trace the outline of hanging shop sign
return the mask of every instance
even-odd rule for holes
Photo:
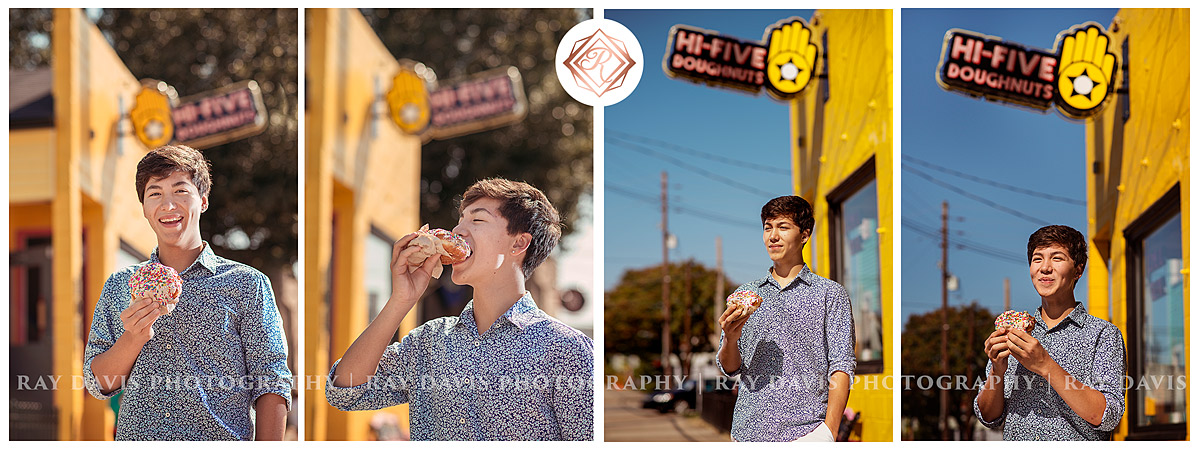
[[[519,69],[511,66],[497,68],[439,84],[431,69],[422,64],[402,61],[402,68],[393,80],[393,85],[387,96],[387,100],[393,121],[407,134],[422,136],[422,140],[435,139],[445,139],[506,126],[523,120],[527,112],[527,102]]]
[[[1089,22],[1059,33],[1054,52],[1028,47],[996,37],[955,29],[946,33],[936,79],[943,89],[1045,112],[1055,105],[1060,113],[1069,118],[1082,119],[1096,114],[1111,95],[1116,77],[1116,56],[1108,49],[1110,40],[1098,24]]]
[[[150,149],[171,143],[181,144],[200,149],[207,148],[241,139],[261,133],[266,128],[267,114],[258,85],[253,80],[236,83],[216,90],[178,99],[175,89],[164,82],[155,80],[144,80],[140,91],[129,114],[137,138]]]
[[[779,22],[765,29],[762,42],[750,41],[684,25],[676,25],[670,30],[663,68],[668,76],[725,88],[734,89],[756,94],[765,88],[773,97],[784,101],[797,97],[815,78],[819,49],[812,39],[812,30],[802,18],[794,17]]]
[[[520,73],[516,67],[510,66],[495,69],[472,75],[461,80],[449,82],[436,90],[430,95],[432,114],[433,137],[438,140],[497,128],[521,121],[526,115],[527,105]]]
[[[392,80],[392,86],[386,96],[390,117],[404,133],[415,135],[423,135],[427,130],[431,121],[430,98],[428,84],[436,83],[432,71],[422,64],[406,60],[401,60],[399,70]]]

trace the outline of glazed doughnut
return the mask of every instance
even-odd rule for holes
[[[443,271],[442,265],[460,263],[470,256],[471,251],[467,242],[460,236],[443,229],[430,229],[427,224],[417,231],[417,236],[405,247],[419,247],[418,251],[411,254],[406,262],[410,273],[416,270],[431,256],[440,255],[440,264],[435,267],[431,276],[438,279]]]
[[[752,314],[761,304],[763,300],[757,293],[747,290],[733,292],[727,299],[727,306],[735,306],[741,310],[735,318],[740,318]]]
[[[997,317],[995,321],[995,330],[1005,330],[1015,328],[1020,328],[1027,332],[1032,332],[1035,322],[1034,318],[1026,312],[1022,311],[1008,310]]]
[[[132,299],[149,298],[158,303],[168,316],[175,308],[182,290],[182,280],[176,271],[171,267],[152,262],[141,266],[130,278],[129,283]]]

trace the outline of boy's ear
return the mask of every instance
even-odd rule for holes
[[[531,243],[532,238],[531,234],[527,233],[520,233],[516,238],[513,243],[513,247],[512,252],[514,255],[519,254],[526,251]]]
[[[201,196],[201,213],[202,213],[206,212],[209,206],[208,199],[208,194]]]

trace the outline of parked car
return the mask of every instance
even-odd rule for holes
[[[673,410],[678,413],[682,413],[688,409],[694,409],[696,405],[696,388],[697,382],[693,379],[688,379],[677,389],[655,391],[646,395],[643,401],[643,408],[659,410],[662,414]]]

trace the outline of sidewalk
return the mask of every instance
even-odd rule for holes
[[[640,408],[645,392],[606,390],[604,394],[604,440],[608,442],[633,441],[646,442],[730,442],[729,434],[723,434],[692,412],[682,416],[674,413],[661,414],[656,410]]]

